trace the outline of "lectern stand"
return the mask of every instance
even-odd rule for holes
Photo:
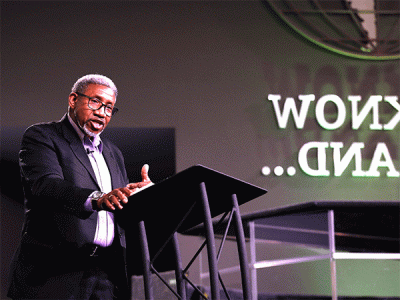
[[[247,256],[245,246],[245,239],[240,215],[239,206],[266,193],[266,190],[200,165],[196,165],[185,170],[132,196],[126,208],[129,216],[139,226],[141,250],[142,254],[145,297],[150,300],[154,299],[151,287],[151,273],[154,273],[162,280],[153,264],[156,259],[168,243],[172,243],[174,251],[175,269],[177,284],[177,292],[170,290],[180,299],[186,299],[184,281],[188,282],[206,299],[186,275],[187,271],[205,245],[207,246],[208,260],[210,275],[211,300],[220,300],[220,294],[219,281],[225,290],[222,280],[218,273],[218,260],[221,250],[217,255],[212,218],[222,214],[221,222],[228,218],[226,234],[232,221],[235,228],[241,272],[244,299],[251,299],[251,292]],[[181,233],[204,222],[206,241],[185,269],[183,269],[177,239],[177,232]],[[163,242],[159,250],[154,256],[150,257],[147,239],[151,235],[156,235],[158,240]]]

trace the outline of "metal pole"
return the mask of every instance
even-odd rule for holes
[[[243,226],[240,214],[239,207],[236,194],[232,194],[233,216],[234,222],[238,251],[239,259],[241,274],[242,282],[243,296],[244,300],[251,300],[250,285],[250,278],[248,261],[247,256]]]
[[[220,298],[219,288],[218,281],[218,269],[216,255],[215,241],[213,228],[212,223],[210,208],[206,191],[206,187],[204,182],[200,182],[200,192],[203,210],[205,230],[207,243],[207,248],[209,268],[210,277],[211,299],[214,300],[219,300]]]
[[[176,267],[175,272],[177,288],[177,292],[181,297],[182,300],[186,300],[186,293],[185,284],[183,280],[183,275],[182,273],[183,271],[181,258],[179,246],[177,235],[176,231],[173,235],[173,239],[172,239],[175,256],[176,263]]]
[[[256,262],[257,262],[256,257],[256,251],[255,230],[255,225],[254,221],[252,221],[248,223],[249,228],[250,246],[250,252],[251,268],[252,294],[253,300],[257,300],[258,298],[257,283],[257,270],[255,266]]]
[[[143,272],[144,286],[145,296],[146,300],[153,300],[154,298],[152,289],[151,276],[150,261],[150,257],[147,238],[146,233],[144,221],[140,221],[139,224],[139,237],[141,249],[142,256]]]
[[[336,251],[335,246],[335,237],[334,216],[334,211],[329,209],[328,214],[328,226],[329,246],[330,258],[331,276],[332,298],[332,300],[337,300],[338,298],[337,289],[336,266],[336,262],[334,256]]]

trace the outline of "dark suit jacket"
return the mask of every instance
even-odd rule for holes
[[[43,287],[49,285],[49,277],[53,276],[51,289],[56,288],[61,298],[65,295],[73,295],[77,292],[79,283],[83,273],[75,263],[78,250],[82,245],[93,243],[97,221],[97,212],[88,212],[83,209],[83,204],[91,193],[96,190],[100,190],[92,166],[79,137],[65,115],[60,121],[34,125],[28,128],[23,137],[20,155],[20,165],[25,197],[25,221],[23,229],[21,243],[15,255],[11,270],[9,297],[16,298],[34,298],[43,291]],[[125,187],[128,181],[122,154],[116,146],[107,140],[103,140],[103,155],[110,171],[113,188]],[[115,237],[121,249],[121,257],[125,255],[126,240],[124,230],[118,224],[119,213],[115,213],[117,233]],[[127,282],[125,263],[123,267],[125,281]]]

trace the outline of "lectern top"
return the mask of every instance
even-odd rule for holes
[[[181,225],[180,230],[184,230],[199,224],[203,222],[202,212],[200,208],[200,184],[204,182],[212,216],[213,217],[231,209],[231,197],[234,193],[237,197],[239,206],[266,193],[268,191],[261,188],[201,165],[194,165],[158,183],[153,186],[130,197],[128,205],[126,207],[130,212],[130,216],[137,220],[144,220],[147,226],[154,224],[164,224],[160,226],[168,224],[178,224],[186,215],[186,219]],[[187,213],[191,208],[191,213]]]

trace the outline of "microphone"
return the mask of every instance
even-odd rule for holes
[[[94,152],[94,150],[90,150],[89,148],[86,148],[86,151],[88,155]]]

